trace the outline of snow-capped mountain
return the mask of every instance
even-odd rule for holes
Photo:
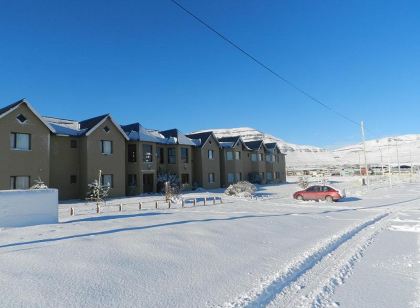
[[[211,129],[199,131],[213,131],[217,137],[240,136],[246,141],[250,141],[263,139],[266,142],[276,142],[279,146],[282,152],[286,154],[286,162],[288,167],[304,168],[351,164],[359,164],[359,157],[362,164],[364,160],[361,143],[342,147],[334,150],[330,150],[308,145],[300,145],[289,143],[281,139],[249,127],[240,127],[242,128],[220,129]],[[375,164],[380,165],[382,160],[382,164],[388,164],[388,157],[391,164],[396,165],[399,159],[400,164],[420,164],[420,135],[411,134],[407,135],[389,137],[366,141],[366,152],[368,164]],[[397,146],[398,148],[398,160],[397,158]]]

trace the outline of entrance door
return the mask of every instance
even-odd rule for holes
[[[153,192],[153,188],[154,178],[153,174],[143,174],[143,192],[146,193]]]

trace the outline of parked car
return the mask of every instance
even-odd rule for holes
[[[320,185],[314,185],[309,187],[304,190],[298,191],[293,194],[293,198],[299,200],[325,200],[329,202],[336,201],[345,197],[345,192],[334,188],[330,186]]]

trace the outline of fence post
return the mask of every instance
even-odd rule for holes
[[[143,209],[142,208],[142,202],[139,202],[139,210]]]
[[[122,209],[123,206],[121,202],[119,205],[119,210],[121,213]]]
[[[168,207],[170,210],[171,206],[171,200],[168,200]]]
[[[222,198],[220,196],[220,204],[224,203],[223,202]]]
[[[193,205],[194,206],[196,206],[196,198],[194,198]]]
[[[156,201],[155,203],[155,207],[157,210],[158,206],[158,201]]]
[[[97,204],[96,209],[96,213],[100,214],[98,213],[100,213],[100,209],[99,204]]]
[[[217,198],[213,197],[213,205],[217,204],[216,203],[216,199]]]
[[[182,208],[184,208],[184,199],[182,199]]]
[[[74,209],[72,206],[70,209],[70,215],[73,216],[74,216]]]
[[[204,197],[204,206],[206,206],[206,201],[207,197]]]

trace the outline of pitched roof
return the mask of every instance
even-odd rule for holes
[[[190,145],[195,146],[196,144],[189,138],[177,129],[169,129],[171,130],[160,131],[159,133],[161,134],[167,138],[172,138],[175,142],[175,143],[183,145]]]
[[[219,142],[233,142],[234,144],[240,139],[242,138],[239,136],[231,136],[229,137],[225,137],[217,138]]]
[[[87,119],[79,122],[74,120],[63,119],[51,117],[43,117],[54,129],[56,134],[59,135],[72,136],[76,137],[81,136],[87,136],[91,133],[101,124],[107,119],[109,119],[123,136],[124,138],[128,140],[127,136],[119,124],[115,122],[109,114],[103,115]]]
[[[123,125],[121,126],[124,131],[130,140],[135,141],[145,141],[157,143],[166,144],[168,143],[168,139],[167,139],[162,135],[156,131],[152,130],[149,130],[145,128],[139,123],[131,123],[133,124]]]
[[[43,117],[39,115],[36,111],[25,99],[21,99],[21,100],[4,107],[0,109],[0,118],[1,118],[14,110],[23,104],[26,105],[29,110],[46,126],[51,132],[55,132],[55,129],[46,121],[45,121]]]
[[[20,100],[9,105],[2,108],[0,108],[0,115],[2,115],[2,114],[7,112],[8,111],[21,104],[21,103],[25,103],[26,102],[25,99],[20,99]]]
[[[228,136],[230,137],[225,137],[217,138],[217,139],[219,143],[222,148],[231,148],[233,147],[240,141],[246,149],[250,150],[250,149],[246,144],[241,137],[242,136]]]
[[[251,141],[245,142],[246,146],[253,150],[259,150],[261,146],[263,146],[264,145],[263,140],[257,140],[255,141]]]
[[[216,137],[212,131],[207,131],[209,132],[194,133],[186,135],[189,138],[195,140],[197,140],[197,146],[202,147],[203,147],[206,142],[210,137],[211,136],[213,136],[217,143],[220,145]]]
[[[105,119],[106,117],[110,116],[109,114],[106,114],[102,115],[87,119],[79,122],[80,126],[80,129],[87,129],[88,131],[94,127],[99,123]]]

